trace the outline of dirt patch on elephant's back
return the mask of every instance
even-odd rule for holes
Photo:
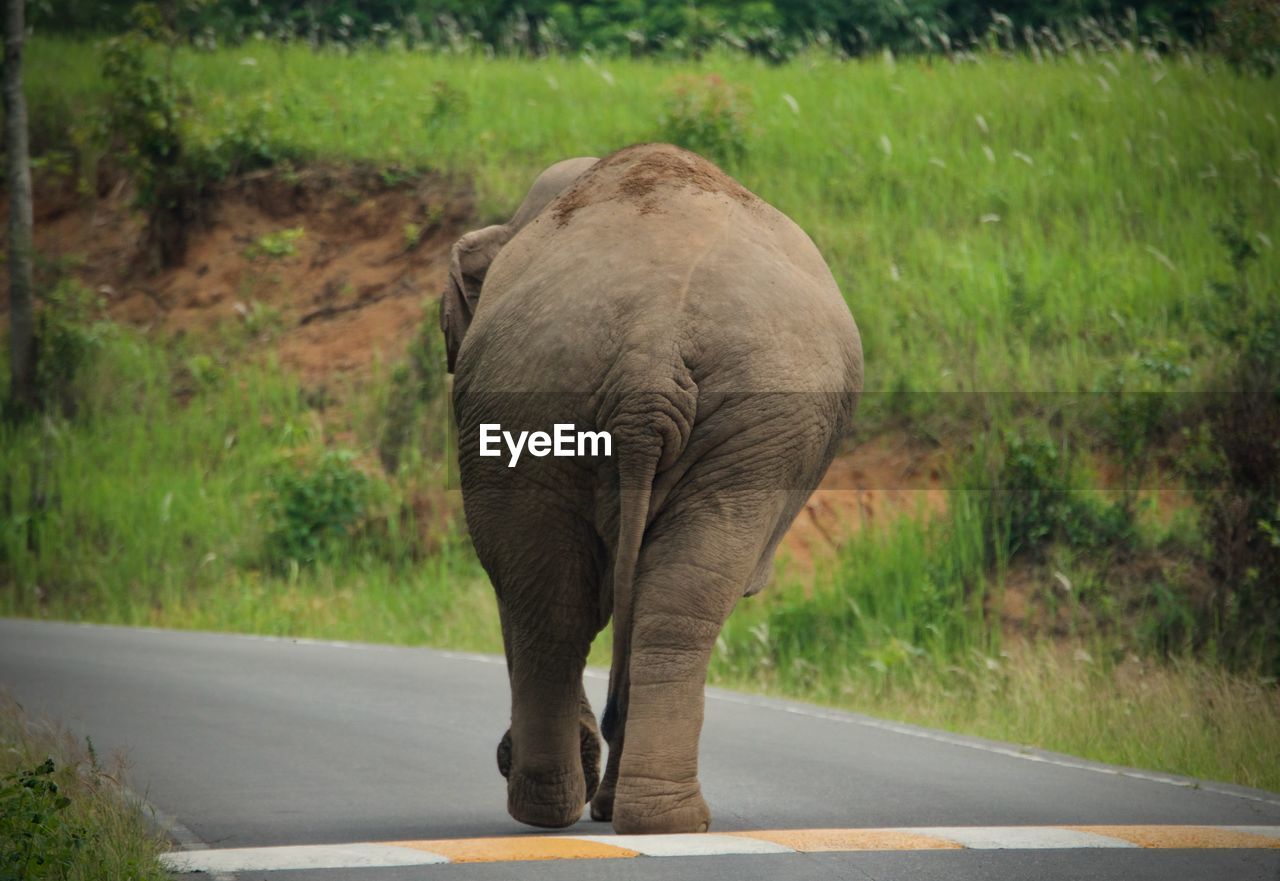
[[[659,213],[663,207],[657,190],[665,186],[689,188],[702,193],[724,195],[745,206],[756,204],[759,198],[705,158],[677,147],[665,144],[641,144],[620,150],[601,160],[579,181],[557,200],[551,210],[558,226],[563,227],[569,223],[576,212],[587,205],[614,200],[634,205],[641,214]]]
[[[811,496],[784,538],[779,554],[801,577],[812,575],[817,561],[832,558],[851,534],[867,529],[884,529],[902,517],[929,519],[947,512],[948,496],[943,479],[945,454],[937,448],[919,443],[902,434],[890,433],[867,440],[833,462],[819,487]]]

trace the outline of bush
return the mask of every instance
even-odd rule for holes
[[[325,452],[312,468],[289,462],[279,466],[269,478],[269,491],[265,503],[265,513],[268,524],[265,549],[268,562],[277,568],[309,564],[331,556],[350,541],[364,514],[371,495],[371,480],[353,465],[354,454],[339,450]]]
[[[664,86],[664,110],[660,120],[660,139],[699,153],[721,164],[739,162],[747,152],[748,122],[750,103],[746,90],[725,80],[716,74],[704,76],[677,75]]]
[[[80,282],[70,278],[63,278],[48,292],[41,297],[36,322],[36,370],[37,398],[45,411],[56,411],[69,418],[75,414],[79,399],[77,381],[91,364],[111,326],[109,322],[99,318],[100,306],[97,296]]]
[[[1280,5],[1273,0],[1226,0],[1216,9],[1216,43],[1220,52],[1238,70],[1252,70],[1269,77],[1275,74],[1280,67]]]
[[[75,861],[75,853],[85,845],[85,831],[66,821],[63,813],[70,804],[70,799],[61,793],[53,777],[56,767],[51,757],[36,767],[6,776],[0,783],[0,879],[18,881],[42,878],[63,878]]]
[[[968,489],[981,491],[986,508],[984,514],[992,563],[1007,561],[1021,555],[1036,554],[1054,542],[1078,548],[1099,548],[1119,544],[1132,537],[1132,516],[1124,505],[1105,505],[1086,491],[1072,456],[1049,439],[1009,430],[993,447],[980,448],[965,468],[963,485]]]
[[[194,115],[190,86],[172,73],[172,58],[159,72],[152,67],[149,56],[157,50],[156,37],[161,36],[171,54],[179,41],[171,27],[163,23],[155,5],[143,3],[133,9],[134,29],[107,42],[102,74],[109,87],[109,99],[99,132],[100,139],[122,146],[119,154],[136,187],[136,204],[148,214],[144,245],[153,262],[161,266],[179,265],[185,256],[189,228],[199,217],[209,186],[233,171],[270,165],[276,158],[264,135],[265,113],[260,106],[212,130]]]
[[[414,446],[414,440],[423,440],[422,435],[429,424],[448,432],[450,417],[445,407],[440,405],[446,389],[446,359],[438,317],[439,303],[433,300],[427,308],[417,336],[410,346],[406,362],[394,370],[378,443],[378,453],[384,469],[391,475],[398,470],[407,450]],[[437,433],[433,442],[424,445],[425,449],[437,453],[445,450],[444,435]]]

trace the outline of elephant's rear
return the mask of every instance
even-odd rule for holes
[[[705,831],[710,817],[697,783],[697,749],[706,666],[718,629],[738,598],[763,586],[778,542],[834,455],[862,385],[861,341],[847,307],[813,243],[792,222],[701,158],[671,146],[644,145],[619,152],[591,167],[506,245],[491,266],[459,359],[455,391],[467,516],[476,548],[498,591],[514,692],[508,809],[526,822],[554,825],[573,821],[573,798],[580,798],[576,711],[566,711],[591,638],[613,611],[614,659],[603,731],[610,744],[608,769],[592,804],[592,815],[624,833]],[[562,421],[612,434],[612,457],[576,463],[548,458],[522,461],[516,470],[476,459],[474,434],[480,423],[509,421],[543,428]],[[561,683],[552,700],[533,694],[528,682]],[[540,805],[563,802],[550,822]],[[555,649],[541,654],[531,648],[546,639]]]

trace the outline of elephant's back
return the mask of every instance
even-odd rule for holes
[[[505,385],[533,377],[563,390],[580,390],[601,376],[603,366],[672,358],[691,368],[696,379],[753,388],[833,390],[860,384],[861,354],[856,326],[829,270],[811,240],[791,220],[700,156],[670,145],[648,144],[625,149],[597,162],[505,247],[490,269],[470,335],[493,334],[491,367]]]

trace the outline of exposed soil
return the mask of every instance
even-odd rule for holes
[[[112,319],[171,334],[210,335],[240,324],[261,332],[284,365],[297,371],[308,385],[323,384],[334,375],[366,371],[376,358],[398,360],[420,322],[423,306],[443,289],[449,246],[466,227],[474,208],[469,186],[432,174],[392,181],[374,171],[319,167],[301,171],[275,170],[243,176],[219,188],[207,202],[204,221],[192,233],[183,265],[151,274],[141,269],[139,249],[143,220],[131,208],[127,183],[120,181],[98,199],[81,199],[54,185],[38,194],[42,209],[36,231],[37,248],[46,259],[60,263],[102,295]]]
[[[309,391],[335,389],[338,378],[365,376],[377,358],[393,363],[401,359],[422,318],[423,306],[434,301],[446,282],[449,246],[474,223],[472,192],[467,184],[432,174],[391,181],[374,171],[319,167],[298,171],[277,169],[241,177],[219,188],[204,207],[205,222],[192,232],[184,265],[152,274],[141,267],[139,251],[143,220],[130,206],[132,195],[124,179],[104,182],[95,198],[82,196],[64,179],[39,182],[36,245],[43,256],[100,293],[112,319],[168,335],[214,336],[224,332],[252,333],[251,351],[263,357],[275,352],[281,364],[296,371]],[[881,527],[900,516],[934,516],[946,509],[941,452],[898,433],[871,439],[837,459],[786,538],[782,551],[799,575],[811,574],[816,560],[829,556],[852,531]],[[708,168],[690,184],[707,188],[721,183]]]
[[[818,490],[813,493],[785,538],[781,552],[787,556],[799,575],[810,574],[817,560],[831,556],[851,533],[868,528],[882,529],[903,515],[928,519],[946,511],[948,495],[943,482],[944,452],[937,447],[914,440],[904,433],[891,433],[868,439],[834,461]]]

